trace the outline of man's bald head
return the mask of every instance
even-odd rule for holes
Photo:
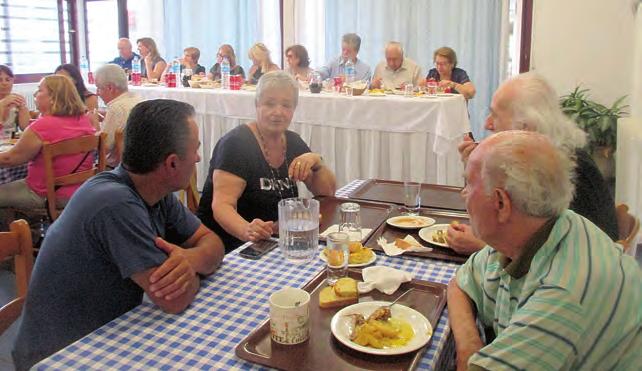
[[[122,58],[127,59],[131,58],[133,54],[131,41],[127,38],[121,38],[118,40],[117,49],[118,47],[119,54]]]
[[[403,48],[400,42],[390,41],[392,42],[387,43],[384,51],[387,65],[389,68],[395,71],[400,68],[403,62],[404,54]]]

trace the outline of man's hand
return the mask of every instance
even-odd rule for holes
[[[446,241],[448,242],[448,246],[458,253],[468,255],[480,250],[485,246],[485,242],[475,237],[473,233],[472,229],[469,225],[458,223],[460,224],[452,224],[447,228]]]
[[[154,296],[168,300],[174,299],[185,293],[193,281],[196,274],[185,254],[185,250],[178,246],[170,243],[157,236],[155,243],[157,247],[169,254],[168,259],[152,273],[149,279],[150,285],[149,289]]]
[[[470,154],[478,144],[478,143],[474,142],[472,138],[467,134],[465,134],[463,140],[458,146],[458,150],[460,154],[461,162],[466,163],[470,155]]]
[[[382,78],[380,77],[376,77],[378,78],[374,78],[371,82],[371,88],[375,88],[376,89],[381,88],[382,84]]]

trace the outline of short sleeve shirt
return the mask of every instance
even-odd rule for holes
[[[462,68],[455,67],[451,74],[451,81],[460,84],[464,84],[471,81],[465,70],[461,69]],[[441,80],[439,73],[436,68],[432,68],[426,77],[426,79],[433,79],[437,81]],[[451,92],[458,94],[457,90]]]
[[[213,195],[212,173],[216,169],[223,170],[237,176],[246,182],[246,186],[237,203],[237,212],[248,221],[259,218],[265,221],[278,221],[278,202],[283,198],[297,197],[298,193],[296,185],[288,176],[288,167],[292,160],[304,153],[310,152],[309,148],[299,135],[290,131],[286,131],[286,159],[278,169],[273,168],[267,163],[252,131],[245,125],[241,125],[230,132],[220,139],[213,151],[207,176],[197,214],[203,223],[222,238],[227,252],[240,245],[241,241],[228,234],[214,219],[211,207]]]

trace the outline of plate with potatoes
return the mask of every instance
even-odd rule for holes
[[[349,260],[349,267],[360,267],[369,265],[376,261],[376,255],[371,248],[364,247],[360,242],[352,242],[349,246],[350,251]],[[322,260],[327,261],[327,252],[325,248],[320,252],[319,256]]]
[[[449,246],[446,239],[447,230],[450,224],[436,224],[429,227],[423,228],[419,231],[419,237],[425,241],[438,246],[448,248]]]

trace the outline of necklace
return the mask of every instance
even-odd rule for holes
[[[278,166],[274,167],[270,162],[270,154],[264,138],[259,128],[258,124],[255,124],[256,129],[261,143],[261,148],[264,155],[264,157],[266,161],[271,168],[277,168],[278,170]],[[281,136],[282,151],[283,157],[287,165],[286,150],[285,136],[283,133]]]
[[[280,199],[283,199],[284,197],[282,193],[282,187],[280,179],[280,167],[274,167],[270,162],[270,154],[264,138],[259,128],[258,124],[254,123],[259,137],[260,145],[265,160],[268,166],[272,183],[272,189],[278,193]],[[282,152],[286,168],[286,172],[289,167],[287,159],[287,153],[286,151],[287,147],[284,133],[281,136]],[[289,197],[295,197],[292,196],[291,185],[288,187],[291,193]],[[289,178],[287,178],[286,182],[290,182]]]

